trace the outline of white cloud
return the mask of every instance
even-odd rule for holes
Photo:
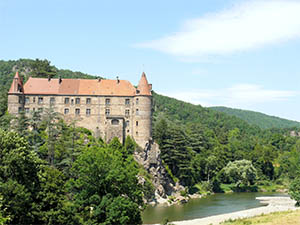
[[[266,89],[262,86],[254,84],[238,84],[226,89],[208,90],[196,90],[179,92],[169,93],[163,93],[165,95],[179,99],[188,102],[195,104],[199,104],[205,106],[213,106],[220,105],[238,108],[248,108],[254,106],[258,104],[262,104],[272,102],[285,101],[299,94],[293,91],[279,90]]]
[[[215,56],[233,53],[261,47],[269,44],[273,44],[284,41],[300,37],[300,2],[297,0],[252,0],[235,6],[230,9],[215,13],[211,13],[198,18],[186,21],[181,30],[173,34],[168,35],[160,39],[138,44],[136,46],[144,48],[150,48],[181,57]]]

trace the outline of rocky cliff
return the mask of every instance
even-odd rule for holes
[[[160,157],[160,150],[158,144],[154,142],[150,141],[146,145],[144,149],[140,151],[136,151],[135,155],[135,160],[143,166],[147,172],[151,175],[152,179],[152,183],[155,188],[155,194],[154,199],[148,199],[148,201],[156,203],[162,203],[166,201],[168,196],[178,194],[182,190],[184,190],[184,187],[174,182],[163,165],[162,161]]]

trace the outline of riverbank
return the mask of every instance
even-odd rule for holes
[[[268,205],[266,206],[241,211],[230,213],[229,213],[213,216],[197,219],[182,221],[172,222],[173,224],[178,225],[206,225],[211,224],[215,225],[230,219],[235,220],[233,219],[246,218],[251,217],[263,214],[267,214],[269,213],[300,209],[294,206],[296,202],[288,197],[258,197],[256,198],[262,202],[263,203]]]
[[[240,219],[227,221],[221,224],[224,225],[243,225],[247,224],[258,225],[272,225],[270,224],[279,225],[300,225],[300,209],[294,211],[276,212],[264,215],[257,216],[249,218]]]

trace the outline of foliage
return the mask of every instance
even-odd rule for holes
[[[238,188],[241,184],[248,186],[252,184],[253,184],[256,179],[257,173],[251,162],[252,161],[244,160],[237,160],[239,161],[229,162],[226,167],[223,168],[224,179],[230,183],[235,183]]]
[[[296,128],[294,127],[300,128],[300,123],[298,122],[280,118],[279,117],[271,116],[262,113],[246,110],[236,109],[225,107],[210,107],[210,110],[211,109],[228,114],[228,115],[235,116],[245,121],[250,124],[258,126],[263,129],[278,128]]]
[[[290,185],[289,190],[289,194],[293,200],[294,199],[296,202],[296,206],[300,206],[300,177],[296,177],[298,178],[294,179]]]
[[[85,222],[92,224],[142,224],[139,208],[143,205],[142,196],[142,190],[140,185],[138,185],[137,178],[138,170],[132,160],[124,161],[122,155],[117,149],[101,148],[95,146],[87,148],[84,151],[75,162],[72,169],[73,178],[69,184],[73,193],[77,212],[79,212]]]

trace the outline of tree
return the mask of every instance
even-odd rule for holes
[[[223,174],[227,180],[228,180],[232,183],[235,183],[238,188],[242,183],[246,186],[250,186],[248,185],[253,184],[256,179],[257,173],[256,169],[252,165],[251,161],[247,160],[238,160],[233,162],[229,162],[225,168],[223,168]]]
[[[57,71],[55,67],[50,65],[50,61],[49,61],[45,59],[43,60],[37,59],[31,63],[31,70],[32,68],[31,75],[34,77],[38,77],[49,78],[53,77],[56,73]]]
[[[296,206],[300,206],[300,177],[296,177],[298,178],[294,179],[290,185],[289,190],[289,194],[293,200],[294,199],[296,202]]]
[[[138,170],[134,161],[132,160],[124,160],[122,155],[117,149],[101,148],[94,146],[86,148],[73,165],[72,172],[73,179],[70,182],[71,191],[74,195],[74,202],[76,210],[85,223],[90,224],[141,224],[142,222],[139,207],[143,207],[142,194],[142,188],[138,183],[137,176]]]

